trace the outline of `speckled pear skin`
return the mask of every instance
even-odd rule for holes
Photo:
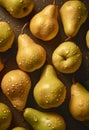
[[[34,7],[34,0],[13,0],[15,1],[11,0],[9,1],[7,0],[0,0],[0,5],[6,9],[13,17],[18,18],[23,18],[28,15],[30,14]]]
[[[47,130],[45,129],[50,130],[54,130],[52,129],[59,130],[65,130],[66,128],[66,124],[62,116],[56,113],[50,112],[42,112],[32,108],[25,108],[24,113],[23,114],[26,121],[32,126],[34,130]]]
[[[33,93],[35,100],[39,106],[45,109],[54,108],[59,106],[65,101],[66,95],[66,88],[64,84],[60,80],[57,76],[55,71],[53,67],[53,66],[48,64],[48,65],[45,66],[43,70],[42,74],[39,81],[37,83],[34,88]]]
[[[11,123],[12,117],[12,113],[9,107],[5,104],[0,102],[0,130],[7,130],[9,127]]]
[[[78,0],[70,0],[72,1],[68,1],[63,4],[59,11],[60,13],[60,15],[64,29],[65,34],[69,37],[73,37],[76,36],[76,35],[78,32],[83,23],[85,22],[88,16],[88,11],[86,5],[82,2]]]
[[[14,70],[12,70],[6,73],[3,78],[1,82],[1,88],[3,92],[10,101],[12,103],[13,107],[15,107],[17,110],[22,111],[24,107],[25,107],[29,92],[31,87],[31,83],[30,76],[26,73],[25,72],[18,69]]]
[[[17,63],[20,69],[27,72],[32,72],[42,67],[44,64],[46,60],[46,52],[44,48],[40,45],[38,44],[29,37],[29,35],[25,34],[20,34],[18,37],[18,49],[17,53],[16,58]]]

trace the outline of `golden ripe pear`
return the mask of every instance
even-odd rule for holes
[[[18,37],[18,49],[16,59],[18,65],[20,69],[21,69],[27,72],[32,72],[42,67],[45,62],[46,58],[46,52],[44,48],[40,45],[38,44],[34,41],[26,34],[20,34]]]
[[[72,0],[65,2],[60,9],[60,14],[64,29],[65,34],[69,37],[74,37],[78,32],[83,23],[85,22],[88,16],[88,11],[86,6],[82,1],[78,0]]]
[[[77,82],[75,83],[73,83],[71,87],[71,96],[69,104],[69,108],[70,112],[75,119],[80,121],[84,121],[89,120],[89,91],[81,84]]]
[[[89,30],[87,30],[86,37],[86,45],[88,49],[89,47]]]
[[[6,73],[2,79],[1,84],[1,88],[3,92],[12,104],[13,106],[14,107],[19,110],[23,110],[24,106],[25,107],[28,96],[31,86],[31,81],[29,75],[23,71],[18,69],[14,70],[12,70]]]
[[[44,41],[47,41],[53,39],[57,34],[59,30],[58,17],[58,8],[54,3],[53,5],[49,5],[47,6],[42,10],[34,16],[33,17],[30,22],[29,27],[31,32],[35,37]]]

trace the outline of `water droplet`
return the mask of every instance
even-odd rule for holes
[[[38,121],[37,116],[34,116],[34,121],[37,122]]]
[[[46,99],[46,103],[49,103],[48,99],[47,101]]]
[[[48,127],[52,126],[50,125],[52,124],[48,123]]]

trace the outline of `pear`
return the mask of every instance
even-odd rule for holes
[[[31,83],[30,76],[26,73],[25,72],[18,69],[14,70],[12,70],[6,73],[3,77],[1,83],[1,88],[3,92],[12,104],[13,106],[14,107],[18,110],[22,111],[25,106],[29,92],[31,87]]]
[[[23,114],[26,121],[32,126],[34,130],[54,130],[52,129],[57,130],[65,130],[66,128],[66,124],[63,117],[60,115],[56,113],[52,112],[42,112],[32,108],[25,108],[24,113]]]
[[[82,25],[86,20],[88,16],[88,11],[85,4],[81,1],[79,0],[70,0],[72,1],[68,1],[64,3],[60,9],[60,15],[64,29],[65,34],[69,37],[73,37],[76,36],[79,30]]]
[[[34,88],[33,93],[35,100],[39,106],[45,109],[54,108],[59,106],[64,102],[66,95],[66,88],[64,84],[60,80],[57,76],[57,75],[52,65],[46,65],[43,70],[42,74],[39,81],[37,83]]]
[[[58,17],[58,8],[55,4],[51,4],[49,5],[48,5],[45,7],[39,12],[34,16],[33,17],[30,22],[29,24],[29,28],[31,32],[35,37],[44,41],[47,41],[53,39],[55,37],[56,37],[57,34],[59,30]]]
[[[2,21],[0,23],[0,52],[4,52],[11,48],[14,41],[15,35],[14,31],[13,30],[13,29],[9,23]]]
[[[78,82],[74,83],[73,83],[71,87],[71,97],[69,103],[69,109],[72,116],[77,120],[81,121],[85,121],[89,120],[89,92],[83,85]]]
[[[12,117],[12,113],[9,107],[10,106],[8,106],[5,104],[0,102],[0,130],[7,130],[9,127],[11,123]]]
[[[15,127],[11,130],[28,130],[26,128],[22,127]]]
[[[66,42],[62,42],[53,52],[52,57],[52,62],[55,67],[59,72],[67,74],[69,73],[73,73],[77,71],[81,65],[82,61],[82,53],[80,49],[76,43],[75,42],[67,41]]]
[[[89,47],[89,30],[87,30],[86,37],[86,45],[88,49]]]
[[[34,0],[13,0],[15,1],[11,0],[9,1],[7,0],[0,0],[0,6],[1,6],[7,10],[13,17],[18,18],[22,18],[30,14],[34,6]]]
[[[20,34],[18,37],[18,49],[16,59],[18,65],[20,69],[21,69],[27,72],[32,72],[42,67],[45,62],[46,58],[46,52],[44,48],[40,45],[38,44],[34,41],[26,34]]]

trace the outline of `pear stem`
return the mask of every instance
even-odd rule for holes
[[[56,0],[53,0],[53,4],[56,5]]]
[[[29,22],[26,22],[23,26],[21,30],[21,34],[25,33],[24,32],[24,28],[25,29]]]
[[[75,78],[75,74],[73,74],[72,81],[73,85],[74,84],[76,83]]]
[[[71,38],[71,36],[69,36],[69,37],[65,39],[65,41],[69,41]]]

